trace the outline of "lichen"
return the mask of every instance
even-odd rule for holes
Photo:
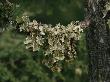
[[[34,19],[31,23],[27,16],[24,16],[23,18],[22,16],[24,23],[25,24],[21,25],[20,30],[23,31],[23,30],[31,34],[29,36],[28,35],[25,41],[24,40],[24,44],[25,44],[27,49],[32,49],[34,51],[40,51],[38,50],[43,49],[44,53],[43,51],[45,59],[43,60],[42,60],[44,64],[53,70],[61,71],[60,70],[59,63],[62,61],[69,61],[74,59],[77,53],[76,50],[76,45],[78,40],[80,39],[81,35],[80,33],[84,31],[83,30],[80,25],[79,22],[72,22],[66,26],[61,25],[60,23],[55,26],[44,24],[39,23],[35,20]]]

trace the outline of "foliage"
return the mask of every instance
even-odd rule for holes
[[[16,12],[15,13],[16,16],[21,17],[23,15],[28,15],[31,20],[35,19],[36,20],[39,22],[41,22],[45,24],[50,24],[55,25],[59,23],[59,22],[64,25],[66,25],[72,21],[73,20],[83,20],[84,16],[84,8],[83,4],[84,0],[27,0],[29,1],[25,0],[9,0],[16,4],[17,8]]]
[[[4,30],[7,26],[8,28],[9,23],[11,23],[13,15],[13,11],[14,5],[7,0],[1,0],[0,3],[0,31]]]

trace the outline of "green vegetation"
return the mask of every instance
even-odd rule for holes
[[[1,37],[0,44],[0,81],[3,82],[60,82],[71,82],[75,81],[80,82],[85,82],[87,79],[87,62],[85,61],[86,59],[85,49],[84,48],[80,48],[80,50],[84,53],[80,55],[80,54],[78,55],[77,60],[74,61],[70,63],[64,63],[62,71],[60,73],[56,72],[52,72],[51,70],[41,63],[41,60],[40,60],[42,52],[30,52],[25,49],[25,45],[23,43],[25,36],[14,32],[12,31],[5,31],[0,37]],[[82,41],[84,41],[83,39],[80,43],[80,45],[82,45]]]
[[[84,34],[82,34],[82,37],[79,42],[77,47],[78,53],[77,58],[73,61],[69,63],[62,63],[62,67],[63,67],[61,72],[53,72],[43,64],[42,64],[41,60],[42,56],[42,51],[36,52],[38,51],[34,52],[25,49],[24,41],[26,36],[28,36],[26,34],[21,32],[21,33],[17,30],[16,32],[16,29],[10,29],[0,34],[0,82],[88,82],[87,79],[87,63],[88,65],[87,58],[87,53],[85,43]],[[14,12],[13,16],[14,18],[18,17],[19,18],[23,16],[24,15],[29,15],[29,16],[31,20],[35,19],[43,23],[49,24],[49,23],[54,25],[60,22],[61,24],[66,25],[73,20],[82,20],[83,18],[83,9],[82,0],[38,0],[10,0],[16,7],[13,12]],[[0,12],[0,13],[6,11],[4,10]],[[3,23],[5,24],[6,22],[4,21]],[[1,18],[0,21],[2,20]],[[1,10],[1,6],[0,8]]]

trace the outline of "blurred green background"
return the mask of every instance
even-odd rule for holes
[[[25,44],[24,46],[23,42],[25,39],[26,35],[17,31],[13,30],[8,30],[1,34],[0,35],[0,82],[88,82],[87,75],[87,68],[88,62],[85,38],[84,39],[85,35],[83,32],[82,37],[79,42],[77,48],[78,53],[77,57],[74,61],[70,63],[66,63],[63,65],[63,69],[60,73],[56,72],[53,72],[49,69],[43,65],[41,63],[40,58],[41,52],[32,52],[25,49]],[[84,4],[83,0],[8,0],[11,2],[15,5],[15,7],[13,15],[14,18],[18,17],[22,17],[23,15],[27,15],[29,16],[31,20],[35,19],[40,22],[54,25],[60,22],[61,24],[66,25],[72,21],[73,20],[83,20],[84,16]]]

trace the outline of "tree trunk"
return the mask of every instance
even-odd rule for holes
[[[110,54],[109,50],[110,52],[109,43],[110,45],[109,39],[110,35],[109,37],[109,31],[107,23],[107,18],[106,20],[103,16],[103,13],[104,7],[107,1],[108,0],[88,0],[88,5],[86,10],[87,16],[89,16],[91,22],[87,32],[86,34],[87,44],[89,59],[89,82],[110,82]]]

